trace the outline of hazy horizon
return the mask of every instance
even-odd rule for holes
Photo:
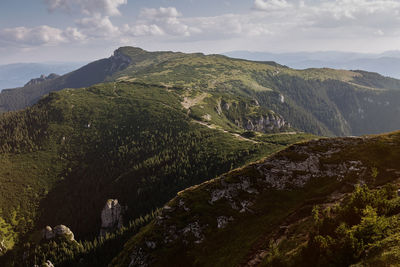
[[[381,53],[385,51],[397,50],[400,45],[399,31],[400,21],[398,17],[400,10],[400,2],[392,0],[337,0],[333,1],[297,0],[228,0],[222,1],[200,0],[154,0],[144,1],[122,0],[42,0],[38,1],[18,0],[3,0],[0,6],[0,65],[19,62],[73,61],[88,61],[109,56],[118,46],[137,46],[150,51],[166,50],[187,52],[220,53],[241,50],[278,53],[322,51],[330,51],[372,53]]]

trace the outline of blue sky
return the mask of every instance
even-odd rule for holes
[[[224,0],[149,0],[145,1],[135,0],[0,0],[0,64],[16,62],[72,61],[87,61],[109,56],[117,47],[126,45],[139,46],[148,50],[168,50],[190,52],[218,53],[236,50],[266,51],[271,52],[320,51],[334,50],[339,51],[372,52],[376,53],[388,50],[397,50],[400,45],[400,1],[396,0]]]

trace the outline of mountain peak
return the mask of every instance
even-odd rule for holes
[[[25,84],[25,86],[38,84],[48,80],[52,80],[56,78],[60,77],[60,75],[53,73],[52,73],[47,76],[43,74],[38,78],[31,79],[28,83]]]
[[[140,55],[148,53],[149,52],[143,49],[138,47],[124,46],[125,47],[120,47],[114,51],[114,56],[117,55],[121,54],[130,55]]]

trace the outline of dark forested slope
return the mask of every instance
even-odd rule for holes
[[[399,233],[400,199],[398,195],[399,179],[400,132],[395,132],[387,135],[358,138],[344,138],[322,139],[294,145],[268,158],[230,172],[218,178],[180,192],[176,197],[166,204],[157,217],[130,240],[118,256],[112,261],[111,266],[166,266],[209,266],[354,266],[398,266],[400,262],[398,247],[400,243]]]
[[[9,252],[7,264],[19,264],[19,254],[24,252],[24,247],[37,245],[39,232],[46,226],[66,225],[72,230],[77,240],[93,240],[100,232],[100,215],[107,199],[117,199],[125,208],[124,221],[127,226],[130,221],[159,207],[181,190],[279,150],[290,143],[313,137],[306,134],[268,134],[246,131],[237,127],[231,132],[219,127],[199,121],[188,114],[184,95],[187,91],[182,87],[165,87],[122,81],[96,85],[81,89],[70,89],[51,93],[32,107],[22,111],[5,113],[0,116],[0,159],[2,163],[0,169],[1,189],[0,236],[6,249],[15,248],[15,252]]]

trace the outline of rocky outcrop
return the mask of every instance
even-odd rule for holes
[[[39,265],[35,265],[32,267],[55,267],[51,261],[49,260],[48,260],[45,262],[40,266]]]
[[[0,243],[0,255],[3,255],[7,250],[7,248],[5,244],[4,245],[4,240],[1,240]]]
[[[122,70],[129,66],[132,61],[132,59],[128,56],[126,55],[118,49],[116,51],[115,49],[113,56],[112,55],[109,59],[111,63],[110,70],[109,68],[110,73],[114,73],[114,72]]]
[[[117,199],[111,199],[107,200],[105,205],[101,213],[101,225],[100,236],[104,236],[107,234],[105,233],[110,233],[122,227],[123,225],[123,209],[121,205],[119,204]]]
[[[184,246],[193,247],[206,241],[208,233],[215,231],[222,231],[238,218],[242,218],[243,214],[257,214],[256,205],[265,193],[271,190],[292,190],[305,187],[311,181],[316,181],[320,179],[328,179],[351,184],[363,183],[363,179],[370,173],[370,168],[360,159],[350,157],[347,159],[342,157],[344,149],[349,150],[366,142],[367,138],[344,138],[340,139],[324,139],[312,141],[307,144],[296,144],[287,149],[264,161],[255,163],[233,174],[229,174],[179,193],[177,197],[164,207],[154,223],[157,230],[158,236],[151,235],[145,236],[142,242],[138,243],[131,253],[131,266],[151,266],[156,259],[152,258],[153,252],[160,248],[173,246],[177,241]],[[207,217],[194,213],[196,207],[201,206],[205,207],[210,205],[215,207]],[[193,193],[201,191],[202,200],[197,199],[194,201],[189,198],[185,198],[186,193]],[[176,218],[187,218],[184,223],[178,222]]]
[[[149,266],[149,256],[142,248],[138,248],[134,250],[134,251],[131,255],[131,261],[129,265],[129,267],[145,267]]]
[[[69,241],[74,241],[74,235],[72,231],[67,227],[64,225],[58,225],[53,228],[53,230],[50,226],[46,226],[44,230],[42,231],[42,235],[45,240],[50,240],[56,238],[64,238]]]
[[[217,217],[217,228],[221,229],[225,228],[228,224],[230,222],[234,220],[232,216],[228,218],[229,217],[224,216],[221,216]]]
[[[53,263],[49,260],[48,260],[41,266],[46,267],[54,267]]]
[[[286,126],[290,127],[286,122],[283,117],[279,115],[274,113],[269,113],[271,114],[262,115],[255,117],[248,118],[243,121],[242,125],[237,125],[249,131],[266,132],[268,132],[276,130],[280,130]]]
[[[38,78],[32,79],[27,83],[26,82],[25,86],[38,84],[48,80],[52,80],[61,76],[54,73],[52,73],[47,76],[46,75],[42,75]]]

